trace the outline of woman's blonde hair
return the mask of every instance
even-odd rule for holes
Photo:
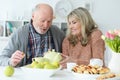
[[[69,21],[69,18],[73,17],[77,19],[81,24],[81,33],[82,37],[81,41],[80,41],[83,46],[85,46],[88,42],[88,38],[92,31],[97,28],[96,25],[96,24],[92,18],[88,10],[84,8],[80,7],[73,10],[73,11],[68,14],[67,18]],[[74,47],[77,43],[78,41],[78,39],[75,39],[75,43],[73,39],[76,37],[73,38],[73,35],[72,35],[67,39],[69,40],[71,44],[73,44]],[[67,33],[70,34],[72,33]]]

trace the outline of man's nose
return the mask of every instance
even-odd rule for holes
[[[44,28],[47,28],[49,25],[49,23],[47,22],[44,23]]]

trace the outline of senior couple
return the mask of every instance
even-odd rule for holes
[[[80,7],[77,8],[71,11],[67,16],[67,25],[68,23],[67,30],[67,35],[64,34],[57,26],[53,25],[52,26],[53,14],[53,9],[50,5],[42,3],[43,4],[37,4],[33,10],[32,15],[32,17],[30,23],[18,28],[10,37],[9,41],[7,45],[0,54],[0,64],[1,66],[5,66],[10,65],[14,67],[18,67],[29,64],[32,62],[32,58],[36,57],[40,57],[44,55],[44,53],[48,51],[48,49],[55,49],[56,52],[60,52],[63,58],[60,63],[62,67],[62,68],[66,68],[66,63],[69,62],[75,62],[75,63],[80,65],[81,64],[87,65],[90,63],[90,59],[95,58],[97,58],[103,61],[104,64],[104,56],[105,46],[104,42],[101,38],[102,33],[98,28],[96,23],[95,23],[87,9]],[[23,57],[23,52],[26,55],[24,56]]]

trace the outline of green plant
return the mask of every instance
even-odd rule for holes
[[[114,30],[106,32],[106,34],[101,36],[103,37],[102,38],[105,42],[108,47],[113,51],[117,53],[120,53],[120,30]]]

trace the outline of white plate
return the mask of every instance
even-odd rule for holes
[[[96,80],[97,77],[101,75],[99,74],[83,74],[72,72],[73,74],[76,78],[76,79],[85,80]],[[113,77],[115,78],[103,79],[106,80],[120,80],[120,77]]]
[[[95,74],[83,74],[72,72],[74,76],[78,79],[83,80],[94,80],[99,76],[101,75]]]
[[[50,77],[56,73],[57,71],[61,69],[61,67],[60,67],[56,69],[40,69],[30,68],[25,66],[20,68],[23,70],[24,73],[25,71],[26,75],[31,75],[35,77]]]
[[[120,77],[113,77],[115,78],[104,79],[107,80],[120,80]]]

